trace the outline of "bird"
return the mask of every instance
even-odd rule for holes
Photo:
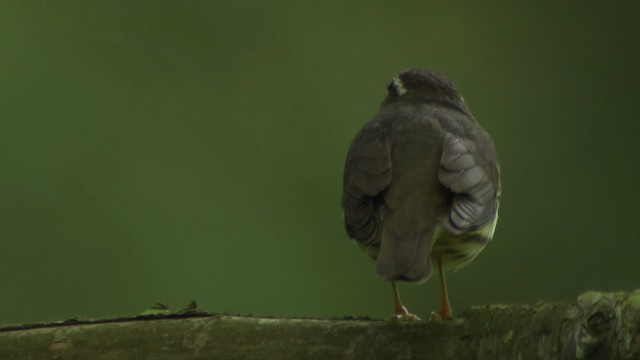
[[[347,235],[356,241],[360,248],[375,261],[375,273],[391,283],[394,302],[394,320],[421,320],[402,305],[397,286],[398,281],[419,284],[426,282],[432,276],[434,263],[438,271],[441,294],[441,310],[430,314],[430,320],[448,320],[453,318],[444,271],[460,269],[470,263],[493,238],[497,223],[501,194],[500,171],[493,140],[474,118],[456,86],[444,75],[437,71],[418,68],[413,68],[399,73],[388,86],[386,95],[377,114],[364,124],[349,147],[344,168],[342,206]]]

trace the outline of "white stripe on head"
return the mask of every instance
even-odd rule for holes
[[[392,82],[399,96],[400,96],[404,95],[407,91],[402,82],[399,76],[395,76],[397,77],[394,77],[393,82]]]

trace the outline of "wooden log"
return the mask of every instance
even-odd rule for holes
[[[589,292],[580,296],[576,302],[540,303],[533,305],[492,305],[470,308],[453,321],[433,322],[401,322],[381,320],[345,318],[334,319],[254,317],[205,313],[194,311],[129,318],[27,325],[0,328],[0,359],[173,359],[467,359],[640,359],[640,289],[633,292],[606,293]]]

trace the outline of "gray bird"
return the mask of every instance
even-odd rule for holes
[[[419,319],[407,311],[400,301],[396,281],[423,283],[431,277],[433,261],[439,269],[442,303],[439,313],[431,315],[435,319],[452,319],[444,274],[445,270],[458,269],[470,263],[493,237],[497,221],[500,198],[499,167],[493,142],[489,135],[475,120],[455,86],[444,76],[434,71],[419,69],[410,69],[394,77],[379,111],[358,133],[349,149],[344,172],[342,205],[347,233],[375,262],[375,270],[379,276],[391,282],[395,303],[395,317],[404,320]]]

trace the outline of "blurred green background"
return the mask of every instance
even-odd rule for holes
[[[441,70],[459,86],[475,116],[494,138],[502,166],[503,200],[496,238],[470,266],[448,277],[454,311],[481,304],[569,300],[588,290],[630,290],[640,287],[639,197],[636,188],[640,182],[638,131],[640,2],[431,3],[424,1],[301,2],[223,1],[1,1],[0,16],[0,324],[66,319],[74,316],[107,317],[138,313],[158,299],[177,309],[195,298],[204,310],[263,315],[388,317],[392,311],[391,287],[374,275],[373,264],[344,233],[340,204],[343,166],[348,146],[361,125],[376,112],[391,79],[399,71],[416,66]],[[401,292],[409,309],[424,317],[439,305],[439,286],[434,278],[424,286],[401,286]]]

